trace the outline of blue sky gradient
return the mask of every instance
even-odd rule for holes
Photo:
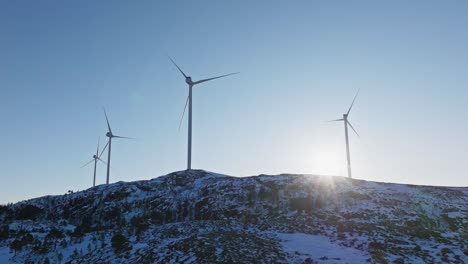
[[[325,122],[339,117],[347,110],[356,91],[362,89],[349,118],[362,137],[351,134],[351,157],[355,179],[431,185],[467,186],[468,128],[466,117],[468,110],[468,35],[468,1],[167,1],[1,1],[0,6],[0,113],[2,124],[0,143],[0,204],[50,194],[62,194],[70,190],[82,190],[92,186],[92,166],[81,169],[81,165],[91,159],[99,136],[105,142],[106,123],[101,107],[106,106],[114,134],[133,137],[137,140],[114,140],[111,182],[147,179],[186,168],[186,118],[179,133],[177,129],[188,91],[182,77],[164,54],[170,54],[188,75],[196,80],[238,71],[242,74],[203,84],[194,88],[193,167],[240,176],[261,174],[298,173],[345,175],[346,166],[343,124]],[[98,184],[105,183],[105,165],[98,168]]]

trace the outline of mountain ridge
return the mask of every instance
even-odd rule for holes
[[[267,175],[238,177],[200,170],[174,172],[154,179],[97,186],[83,191],[61,195],[40,197],[0,207],[0,260],[15,263],[42,263],[46,261],[53,263],[165,263],[169,262],[204,263],[236,262],[241,263],[354,263],[363,261],[373,263],[416,263],[439,262],[466,263],[468,255],[466,245],[468,221],[468,187],[444,187],[372,182],[341,177],[293,174]],[[319,245],[310,248],[308,244]],[[264,252],[261,259],[258,252]]]

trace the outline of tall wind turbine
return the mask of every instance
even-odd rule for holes
[[[352,179],[351,169],[350,150],[349,146],[348,129],[348,124],[351,128],[356,134],[359,138],[359,135],[351,124],[348,119],[350,112],[359,93],[359,90],[358,90],[347,113],[343,114],[343,118],[329,121],[329,122],[342,121],[344,122],[345,131],[346,151],[347,157],[347,161],[348,177]]]
[[[197,81],[192,81],[191,77],[186,75],[181,69],[174,61],[171,57],[168,56],[172,63],[177,67],[181,74],[185,77],[185,81],[188,85],[189,90],[189,94],[186,101],[181,121],[181,123],[188,103],[189,108],[188,119],[188,142],[187,165],[187,170],[191,170],[191,155],[192,135],[192,87],[201,83],[225,77],[236,74],[240,73],[239,72],[233,73],[228,74],[210,78]],[[179,124],[179,128],[180,130],[180,126]]]
[[[107,164],[105,162],[100,159],[99,152],[99,139],[98,142],[96,153],[97,154],[93,155],[93,159],[81,167],[82,168],[88,165],[94,161],[94,172],[93,183],[93,187],[95,187],[96,179],[96,173],[97,161],[99,161],[103,163],[103,164]]]
[[[108,132],[106,134],[107,137],[109,138],[107,143],[105,147],[103,149],[100,156],[101,156],[105,149],[108,148],[108,154],[107,171],[106,184],[109,184],[110,173],[111,153],[111,148],[112,138],[119,138],[130,139],[132,138],[119,136],[113,134],[111,129],[107,115],[107,114],[104,108],[103,109],[105,115],[108,128]]]

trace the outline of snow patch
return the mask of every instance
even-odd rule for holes
[[[462,212],[450,212],[446,215],[450,218],[465,218],[465,214]]]
[[[356,249],[342,246],[332,243],[327,237],[320,235],[313,235],[298,233],[277,233],[277,236],[281,241],[284,250],[288,253],[301,255],[305,258],[309,257],[318,262],[319,263],[365,263],[369,257],[366,253]]]
[[[9,263],[11,262],[10,258],[14,256],[13,255],[10,251],[8,247],[0,247],[0,263]]]

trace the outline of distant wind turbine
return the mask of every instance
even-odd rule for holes
[[[342,121],[344,122],[345,130],[346,151],[347,157],[347,161],[348,177],[352,179],[351,169],[350,150],[349,146],[348,129],[348,124],[356,134],[359,138],[359,135],[352,125],[349,121],[348,119],[350,112],[359,93],[359,90],[358,90],[347,113],[343,114],[343,118],[342,119],[332,120],[328,122]]]
[[[112,138],[117,138],[132,139],[132,138],[114,135],[112,132],[107,115],[107,114],[104,108],[103,109],[105,115],[108,128],[108,132],[106,134],[107,137],[109,138],[107,143],[103,149],[100,156],[102,155],[102,154],[108,146],[108,154],[107,171],[106,184],[109,184],[110,173],[111,153],[111,148]]]
[[[98,143],[96,153],[97,154],[93,155],[93,159],[84,165],[83,164],[82,168],[88,165],[94,161],[94,172],[93,183],[93,187],[95,187],[96,179],[96,173],[97,161],[99,161],[103,163],[103,164],[107,164],[105,162],[100,159],[99,152],[99,140],[98,138]]]
[[[168,56],[169,58],[176,67],[185,78],[185,81],[188,85],[189,90],[189,94],[186,101],[183,114],[179,125],[179,130],[183,119],[187,105],[187,103],[189,107],[188,128],[188,143],[187,166],[187,170],[191,170],[191,156],[192,134],[192,87],[201,83],[209,81],[220,78],[226,77],[232,75],[240,73],[238,72],[232,73],[215,77],[201,80],[197,81],[192,81],[191,77],[186,75],[181,69],[174,61],[171,57]]]

